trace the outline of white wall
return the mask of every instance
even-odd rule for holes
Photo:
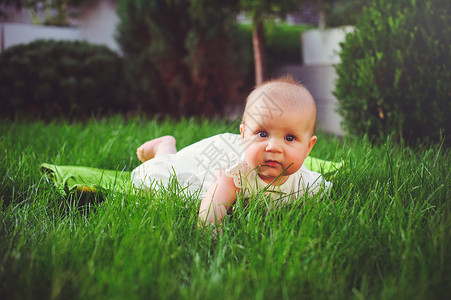
[[[315,29],[304,32],[301,37],[302,41],[303,59],[303,63],[307,66],[330,65],[339,63],[340,59],[338,53],[340,50],[339,44],[343,41],[346,34],[353,31],[353,26],[342,26],[344,27],[323,30],[319,29]]]
[[[332,93],[335,89],[335,83],[337,76],[333,65],[340,62],[339,54],[340,48],[339,44],[344,40],[346,34],[353,31],[353,27],[347,26],[339,28],[323,30],[317,29],[305,32],[302,36],[302,48],[304,65],[298,69],[298,76],[310,91],[316,100],[317,106],[317,117],[318,127],[329,133],[341,136],[345,133],[341,128],[342,117],[336,111],[338,105],[338,101]]]
[[[28,43],[37,39],[76,40],[86,40],[92,43],[106,45],[112,50],[119,51],[120,49],[114,38],[115,30],[117,24],[119,20],[116,13],[117,1],[113,0],[100,0],[95,3],[82,7],[80,16],[77,22],[77,26],[71,27],[59,27],[36,25],[31,24],[31,19],[26,10],[17,10],[10,7],[7,12],[8,14],[7,22],[0,23],[0,51],[3,51],[9,47],[22,43]]]
[[[68,40],[81,40],[81,35],[79,30],[75,28],[60,27],[44,26],[39,26],[30,24],[12,23],[0,23],[1,43],[0,47],[2,51],[10,47],[18,44],[27,43],[31,42],[37,39],[45,39]]]
[[[95,6],[89,6],[84,8],[81,14],[78,28],[79,28],[82,38],[92,43],[107,45],[111,50],[119,51],[120,49],[114,37],[115,32],[119,19],[116,13],[117,4],[116,1],[106,0],[99,0]]]

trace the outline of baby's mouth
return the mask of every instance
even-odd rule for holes
[[[263,165],[266,166],[273,167],[277,167],[282,165],[278,162],[273,160],[266,160]]]

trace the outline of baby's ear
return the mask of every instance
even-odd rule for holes
[[[306,157],[309,155],[313,147],[317,140],[317,136],[314,135],[310,138],[309,142],[308,151]]]
[[[244,124],[240,124],[240,133],[242,138],[244,138],[245,126]]]

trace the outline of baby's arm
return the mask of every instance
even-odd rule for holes
[[[207,190],[207,193],[201,203],[199,213],[199,220],[200,225],[210,224],[208,223],[214,224],[218,221],[220,223],[226,214],[228,209],[234,202],[236,198],[236,193],[239,192],[239,188],[234,185],[233,178],[226,176],[222,170],[217,175],[217,179],[211,184]]]

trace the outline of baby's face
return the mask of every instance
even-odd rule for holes
[[[243,144],[245,151],[245,159],[251,168],[259,169],[258,174],[266,183],[270,183],[280,175],[274,184],[279,185],[285,182],[289,176],[299,170],[302,165],[305,158],[307,157],[316,141],[316,136],[312,136],[312,119],[309,115],[308,110],[297,108],[281,110],[279,113],[269,111],[265,113],[263,106],[257,103],[246,109],[244,124],[241,124],[240,129],[243,140]]]

